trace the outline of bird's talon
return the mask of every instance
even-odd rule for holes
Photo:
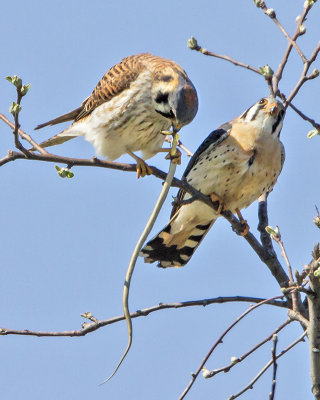
[[[165,159],[173,161],[171,162],[178,165],[181,165],[181,153],[179,149],[176,149],[175,154],[172,154],[170,149],[167,154],[165,158]]]
[[[241,231],[239,231],[239,234],[242,236],[246,236],[248,233],[250,229],[250,228],[246,220],[242,220],[240,221],[241,225]]]
[[[145,160],[140,159],[138,160],[137,161],[136,167],[137,175],[138,180],[140,177],[142,178],[146,176],[146,175],[150,175],[152,174],[152,170],[148,165],[148,164],[143,161]]]
[[[214,203],[218,202],[218,210],[217,208],[216,212],[218,215],[221,214],[224,208],[224,205],[222,199],[217,194],[213,193],[210,196],[211,201]]]

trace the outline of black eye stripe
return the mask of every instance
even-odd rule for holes
[[[285,111],[281,110],[278,115],[277,119],[273,125],[272,128],[272,134],[274,133],[281,122],[283,118],[284,114],[284,112]]]
[[[165,93],[159,92],[156,97],[155,100],[155,102],[159,104],[160,103],[167,103],[168,101],[168,93]]]

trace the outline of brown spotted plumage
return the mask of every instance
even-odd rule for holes
[[[203,193],[210,196],[214,202],[217,198],[225,209],[230,210],[234,213],[247,207],[263,193],[271,191],[281,171],[284,161],[284,149],[279,137],[284,116],[283,105],[272,96],[262,99],[237,118],[215,130],[208,137],[200,146],[190,161],[183,175],[183,179]],[[148,242],[140,253],[148,263],[157,262],[159,267],[180,267],[186,264],[208,231],[219,216],[212,208],[196,200],[189,204],[173,206],[170,223],[154,238]],[[191,196],[180,189],[177,199],[182,200],[188,200]]]
[[[113,160],[126,153],[132,154],[137,151],[141,151],[145,160],[158,153],[161,148],[165,137],[160,131],[167,130],[172,126],[177,130],[191,122],[197,113],[198,101],[196,90],[185,72],[179,65],[172,61],[146,53],[136,55],[127,57],[110,69],[102,78],[90,96],[75,110],[38,126],[35,129],[68,121],[74,121],[71,126],[52,138],[42,143],[41,147],[47,147],[62,143],[77,136],[84,136],[95,148],[98,154]],[[134,159],[144,161],[135,155]]]

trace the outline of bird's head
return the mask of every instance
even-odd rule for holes
[[[247,122],[253,122],[260,126],[262,131],[269,133],[277,137],[279,136],[281,131],[285,112],[282,104],[280,101],[276,100],[274,96],[270,96],[261,99],[246,111],[240,116],[240,120]]]
[[[152,97],[154,109],[157,113],[170,120],[174,128],[178,130],[183,126],[189,124],[194,118],[198,109],[198,99],[196,89],[183,70],[166,67],[157,72],[152,89]]]

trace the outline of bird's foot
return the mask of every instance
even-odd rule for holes
[[[137,176],[138,180],[140,177],[142,178],[147,175],[151,175],[152,174],[152,170],[149,166],[144,160],[137,156],[132,152],[128,151],[127,153],[132,157],[134,158],[137,164],[136,165]]]
[[[246,236],[248,233],[250,229],[250,228],[247,222],[243,217],[239,209],[237,208],[236,207],[236,212],[240,221],[241,227],[241,231],[239,231],[239,234],[242,236]]]
[[[210,198],[213,203],[218,203],[218,209],[216,211],[217,214],[220,215],[224,209],[224,205],[223,201],[220,196],[215,193],[211,193],[213,194],[210,194]]]
[[[173,155],[170,148],[168,151],[168,153],[164,159],[171,160],[173,164],[181,165],[181,153],[179,149],[176,149],[174,154]]]
[[[163,148],[158,151],[158,152],[162,152],[167,153],[165,159],[173,161],[171,162],[178,165],[181,165],[181,153],[179,149],[175,149],[175,151],[173,155],[172,153],[172,149]]]

